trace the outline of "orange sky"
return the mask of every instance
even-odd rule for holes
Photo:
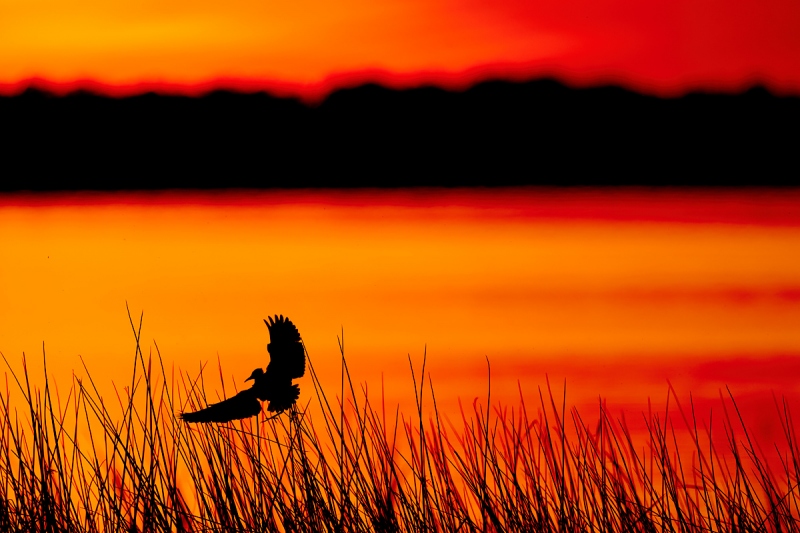
[[[442,406],[485,395],[486,355],[492,363],[493,399],[515,402],[518,384],[534,399],[547,374],[558,387],[566,378],[570,403],[595,407],[598,395],[608,398],[611,405],[644,408],[648,398],[663,404],[669,379],[681,394],[692,392],[697,403],[712,402],[726,384],[756,413],[772,406],[771,392],[796,398],[800,372],[800,195],[797,191],[531,191],[320,192],[62,196],[7,196],[0,199],[0,351],[16,365],[25,351],[35,372],[45,343],[51,372],[66,381],[83,357],[99,384],[129,380],[134,345],[125,310],[126,300],[135,315],[143,311],[145,350],[157,342],[166,363],[194,373],[205,361],[212,365],[210,388],[215,390],[217,356],[222,362],[228,385],[242,386],[253,367],[267,365],[265,317],[276,312],[289,316],[298,326],[318,371],[338,390],[337,336],[344,327],[346,352],[356,381],[378,391],[382,375],[390,401],[408,400],[411,387],[407,356],[419,364],[426,344],[429,368]],[[310,381],[303,379],[304,398],[310,393]]]
[[[553,74],[570,83],[618,82],[646,92],[673,94],[694,88],[737,90],[759,81],[782,93],[800,94],[800,4],[792,0],[725,2],[718,0],[492,0],[296,0],[164,1],[148,0],[5,0],[0,7],[0,93],[16,93],[33,80],[61,91],[82,85],[118,95],[150,89],[195,93],[214,87],[259,89],[314,98],[335,87],[373,79],[398,87],[428,82],[459,88],[489,75],[517,79]]]

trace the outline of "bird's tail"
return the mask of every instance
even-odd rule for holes
[[[271,412],[281,412],[291,407],[296,402],[299,397],[300,393],[299,385],[293,385],[287,386],[279,391],[274,391],[268,405],[268,410]]]

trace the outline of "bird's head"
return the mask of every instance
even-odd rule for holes
[[[254,381],[261,377],[265,374],[263,369],[261,368],[256,368],[251,374],[245,381],[249,381],[252,380]]]

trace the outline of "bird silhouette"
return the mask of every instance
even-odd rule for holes
[[[242,419],[258,415],[262,410],[261,401],[268,401],[267,411],[279,413],[291,407],[299,397],[299,385],[292,385],[292,379],[303,377],[305,369],[305,354],[299,331],[291,321],[281,315],[275,315],[274,319],[270,317],[264,321],[268,328],[270,339],[267,349],[270,355],[270,361],[265,371],[257,367],[245,381],[254,381],[253,386],[221,402],[213,404],[196,412],[185,412],[180,414],[181,419],[188,422],[225,422]]]

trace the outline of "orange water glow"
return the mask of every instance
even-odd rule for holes
[[[345,0],[333,3],[320,0],[269,1],[237,0],[222,3],[205,0],[177,0],[167,3],[151,0],[104,2],[97,0],[9,0],[0,9],[0,93],[16,93],[33,84],[61,93],[81,87],[116,96],[151,91],[199,94],[215,88],[259,90],[317,100],[333,89],[373,81],[400,88],[428,83],[458,89],[485,78],[522,79],[552,75],[572,84],[618,83],[649,93],[668,95],[698,89],[737,91],[759,82],[782,94],[800,94],[800,4],[791,0],[770,0],[729,3],[718,0],[658,0],[644,3],[636,0],[496,0]]]
[[[459,397],[467,406],[487,394],[487,357],[491,364],[492,403],[515,405],[521,393],[535,405],[548,377],[557,397],[566,379],[568,404],[584,409],[589,420],[602,396],[612,409],[641,412],[649,403],[663,407],[670,383],[685,402],[690,392],[698,409],[710,408],[728,385],[763,435],[775,436],[779,427],[762,414],[774,408],[773,395],[797,402],[800,379],[800,191],[509,190],[327,191],[60,195],[0,197],[0,350],[16,367],[24,351],[35,379],[40,368],[43,342],[51,377],[68,384],[73,370],[83,376],[80,355],[100,387],[129,383],[134,341],[124,306],[144,315],[143,342],[146,354],[157,342],[166,366],[195,373],[208,362],[207,388],[220,392],[216,363],[221,360],[226,386],[242,386],[252,368],[267,365],[265,316],[278,313],[289,316],[299,327],[315,367],[334,397],[339,391],[340,365],[337,338],[344,331],[345,351],[356,386],[365,382],[373,399],[384,389],[387,403],[413,407],[413,391],[408,356],[419,371],[425,349],[439,407],[456,417]],[[301,379],[304,402],[314,395],[308,377]]]

